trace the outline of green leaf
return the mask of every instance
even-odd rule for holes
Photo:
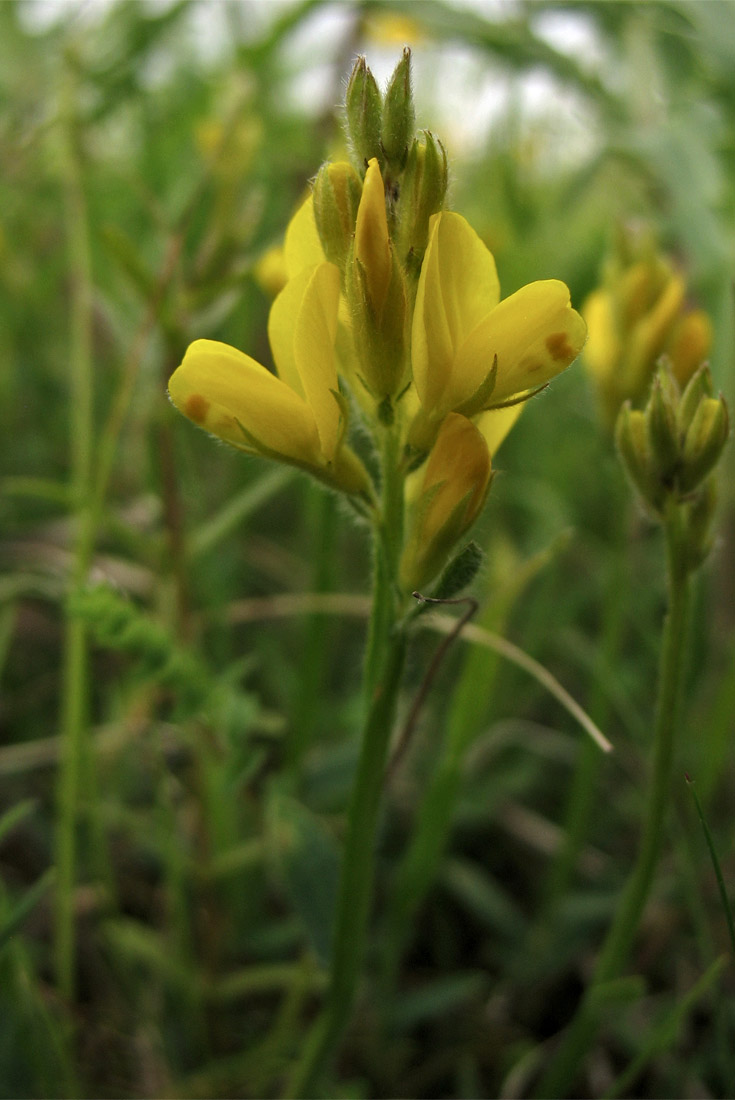
[[[301,803],[292,798],[277,794],[272,797],[269,813],[276,865],[285,890],[304,927],[310,942],[320,962],[327,966],[331,957],[339,873],[339,850],[335,839],[319,818]]]

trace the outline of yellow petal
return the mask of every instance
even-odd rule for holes
[[[484,377],[497,355],[498,371],[492,402],[498,402],[543,384],[565,369],[581,351],[586,338],[586,325],[581,316],[571,308],[569,291],[565,284],[557,280],[545,280],[527,285],[500,303],[471,333],[458,352],[455,370],[457,375],[475,380]]]
[[[438,407],[449,409],[470,397],[477,389],[492,366],[492,358],[482,376],[476,379],[467,377],[455,378],[455,360],[457,352],[468,336],[499,302],[499,284],[493,256],[465,219],[453,212],[443,212],[431,218],[429,240],[418,284],[412,336],[412,360],[414,380],[423,405],[428,410]]]
[[[169,380],[169,394],[173,403],[182,413],[214,435],[245,450],[253,450],[237,423],[268,449],[291,460],[317,466],[321,459],[321,450],[314,416],[306,402],[287,385],[250,357],[227,344],[208,340],[198,340],[189,346],[182,362]]]
[[[474,521],[483,503],[489,478],[491,465],[489,452],[483,436],[471,421],[458,414],[450,413],[444,420],[435,444],[427,460],[423,486],[424,492],[439,488],[432,500],[423,533],[426,538],[432,538],[445,525],[460,502],[470,493],[465,513],[466,523],[464,530]]]
[[[485,501],[491,478],[491,461],[485,439],[471,421],[458,414],[450,413],[444,420],[425,467],[408,478],[406,486],[407,499],[411,502],[409,534],[400,565],[401,583],[406,590],[420,589],[444,567],[457,542],[474,522]]]
[[[273,302],[268,316],[268,336],[278,377],[305,400],[306,395],[296,363],[295,346],[294,340],[297,317],[314,270],[314,268],[306,268],[289,280]]]
[[[315,268],[306,269],[290,281],[274,302],[269,315],[268,332],[278,376],[307,402],[313,411],[324,453],[328,461],[332,459],[339,436],[340,410],[332,392],[338,389],[335,346],[340,288],[339,270],[332,264],[324,263]]]
[[[485,439],[490,454],[494,458],[501,444],[514,425],[526,405],[519,403],[506,408],[490,410],[480,415],[475,421],[477,427]]]
[[[386,211],[384,186],[377,159],[373,158],[369,163],[363,185],[363,190],[358,209],[355,230],[354,255],[364,269],[370,303],[377,316],[381,314],[391,280],[392,263]]]
[[[585,345],[584,362],[590,373],[600,380],[606,379],[617,369],[620,361],[621,349],[611,295],[606,290],[596,290],[589,295],[583,304],[582,313],[588,327],[588,339]]]
[[[340,273],[336,266],[326,263],[318,266],[311,275],[296,317],[294,333],[294,346],[296,366],[307,401],[312,409],[321,441],[322,451],[328,461],[332,461],[339,438],[341,411],[333,393],[338,390],[335,347],[340,293]]]
[[[302,270],[324,262],[325,258],[314,217],[313,202],[311,193],[292,218],[286,232],[284,246],[285,264],[289,279],[299,274]]]

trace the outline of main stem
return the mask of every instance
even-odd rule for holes
[[[304,1098],[318,1095],[320,1079],[335,1053],[350,1016],[363,965],[373,890],[375,862],[375,843],[387,758],[405,659],[407,638],[398,621],[397,569],[402,540],[403,488],[396,434],[386,428],[383,443],[382,516],[376,530],[373,601],[364,672],[366,712],[358,765],[350,804],[337,907],[330,980],[326,1002],[309,1035],[302,1055],[287,1085],[286,1096]]]
[[[666,812],[670,800],[679,692],[684,659],[690,584],[679,527],[680,519],[676,503],[672,503],[665,521],[668,587],[668,611],[664,626],[654,737],[651,780],[637,859],[628,879],[613,921],[603,945],[592,980],[552,1062],[537,1089],[537,1095],[551,1098],[565,1095],[595,1037],[598,1025],[597,994],[601,986],[619,976],[627,960],[651,886],[662,842]]]
[[[94,516],[90,501],[92,466],[93,425],[92,326],[92,280],[88,222],[81,170],[76,145],[73,77],[67,73],[63,90],[64,144],[64,196],[71,282],[70,315],[71,455],[71,479],[76,507],[77,526],[70,586],[73,591],[84,585],[92,555],[94,539]],[[71,1001],[75,991],[74,899],[77,863],[77,830],[81,772],[87,726],[88,680],[88,653],[86,628],[81,620],[67,614],[63,641],[60,768],[57,783],[58,818],[55,838],[57,875],[54,941],[56,975],[62,994]]]

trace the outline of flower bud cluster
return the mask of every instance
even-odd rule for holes
[[[715,396],[709,369],[704,365],[699,368],[682,391],[669,363],[664,362],[658,367],[645,410],[635,410],[627,401],[620,412],[616,426],[616,443],[626,471],[651,514],[662,520],[671,506],[683,508],[690,568],[698,565],[709,551],[711,539],[710,533],[715,504],[715,480],[713,474],[729,434],[728,408],[722,395]]]
[[[708,354],[711,342],[711,324],[705,312],[687,306],[685,281],[667,257],[658,252],[650,236],[637,241],[630,235],[623,234],[618,242],[616,253],[608,262],[603,284],[589,296],[581,308],[590,332],[583,360],[596,383],[605,420],[612,428],[623,401],[630,400],[635,406],[646,397],[657,362],[663,353],[667,355],[675,378],[683,388]]]

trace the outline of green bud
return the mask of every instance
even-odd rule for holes
[[[347,133],[359,170],[364,174],[364,169],[372,158],[377,158],[382,165],[381,133],[383,108],[381,93],[364,56],[359,56],[356,61],[348,83],[345,99],[346,125]]]
[[[485,556],[484,552],[476,542],[470,541],[450,562],[443,571],[433,595],[434,599],[446,600],[454,598],[471,584],[483,564]]]
[[[361,376],[366,387],[378,402],[393,397],[403,389],[406,383],[406,323],[407,305],[403,277],[399,266],[391,250],[390,261],[390,274],[382,307],[378,312],[375,307],[370,287],[369,273],[359,259],[353,258],[346,267],[346,294],[352,322],[353,342],[360,364]]]
[[[705,397],[700,401],[684,438],[682,454],[682,468],[679,475],[679,489],[686,494],[696,488],[714,468],[723,450],[729,431],[729,420],[727,407],[723,397],[715,398]]]
[[[621,409],[616,423],[615,436],[618,451],[628,476],[645,501],[658,514],[663,501],[663,492],[654,472],[645,413],[631,408],[630,402],[626,402]]]
[[[682,436],[687,432],[697,409],[702,399],[714,397],[714,390],[710,372],[708,367],[704,365],[697,370],[689,381],[682,395],[677,412],[677,418],[679,430]]]
[[[442,209],[448,184],[448,169],[446,153],[440,141],[430,131],[425,131],[411,144],[402,180],[397,209],[398,232],[397,237],[399,252],[409,271],[418,275],[428,241],[429,223],[431,217]]]
[[[353,240],[358,209],[362,192],[362,184],[356,171],[347,162],[336,162],[323,165],[316,177],[313,193],[313,204],[315,220],[326,258],[344,270]]]
[[[650,397],[645,412],[646,422],[651,455],[656,472],[660,480],[665,483],[670,483],[679,463],[680,453],[676,414],[678,398],[678,390],[670,372],[661,369],[654,379]]]
[[[394,169],[401,171],[405,165],[409,143],[412,137],[415,120],[411,82],[411,50],[404,46],[403,55],[392,75],[386,91],[381,133],[382,145],[386,160]]]

